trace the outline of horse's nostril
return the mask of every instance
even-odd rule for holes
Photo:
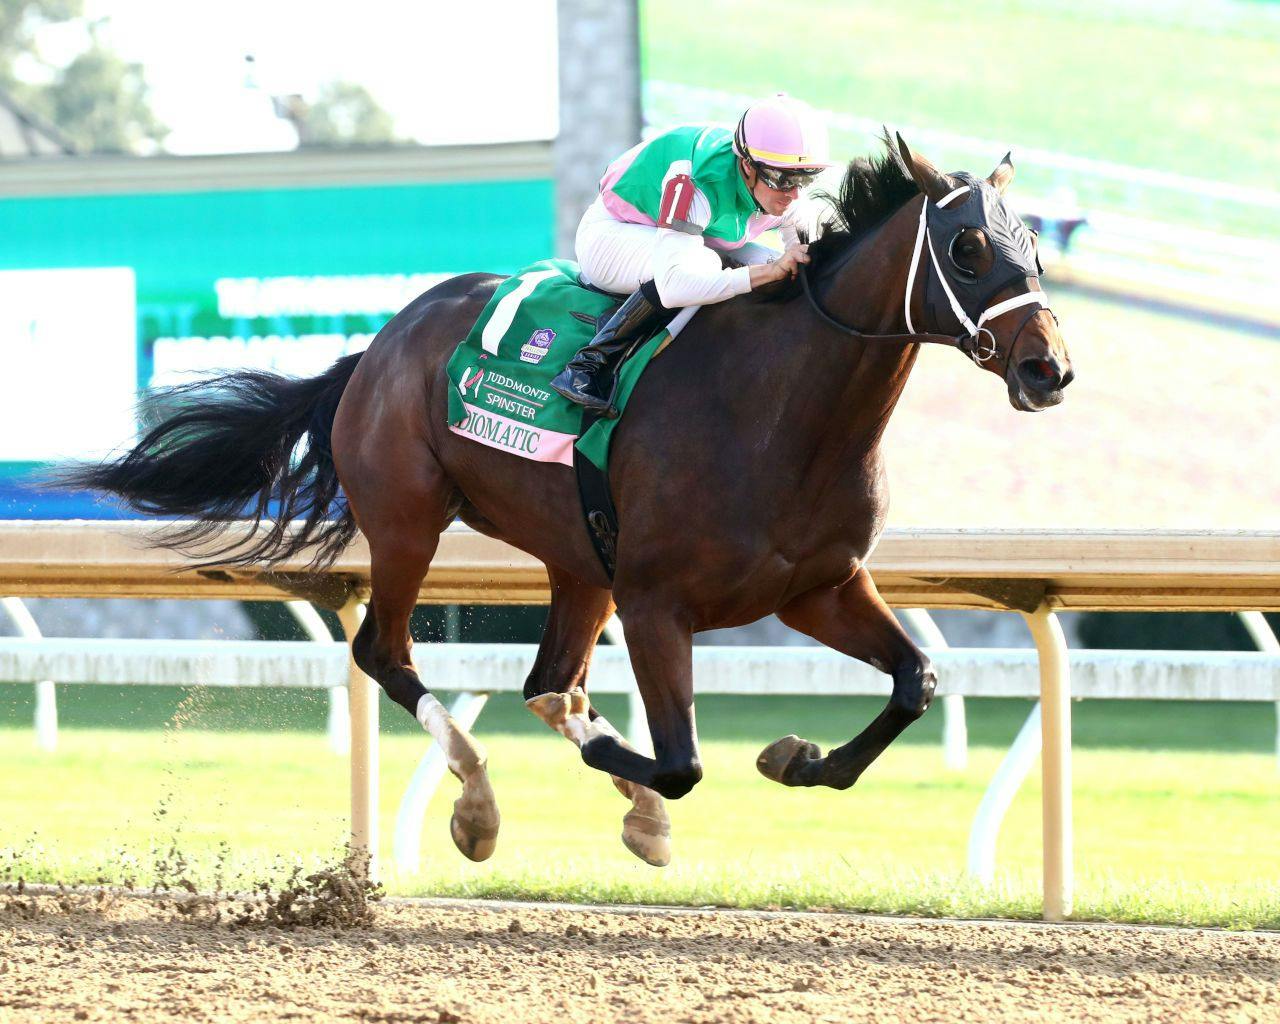
[[[1046,359],[1026,359],[1019,364],[1019,371],[1024,381],[1027,385],[1040,390],[1056,390],[1063,385],[1056,362]]]
[[[1075,376],[1073,368],[1069,368],[1066,373],[1062,378],[1060,386],[1064,388],[1073,382]]]

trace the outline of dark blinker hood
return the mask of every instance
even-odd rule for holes
[[[949,175],[960,186],[969,186],[968,193],[943,207],[927,201],[926,225],[935,273],[927,275],[925,298],[927,308],[935,324],[956,323],[957,330],[965,329],[955,315],[940,279],[943,275],[954,296],[971,321],[976,322],[996,294],[1013,283],[1039,277],[1042,272],[1031,233],[990,182],[962,171]],[[993,267],[981,277],[973,278],[958,270],[950,257],[950,248],[957,236],[967,228],[980,228],[990,241],[994,257]]]

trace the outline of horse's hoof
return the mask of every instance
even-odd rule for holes
[[[670,822],[663,799],[656,791],[612,775],[612,781],[620,793],[634,804],[623,818],[622,841],[628,850],[651,866],[663,867],[669,864],[671,857]]]
[[[455,802],[450,824],[451,837],[459,851],[470,860],[480,862],[489,858],[494,852],[500,824],[500,816],[495,798],[485,770],[482,766],[464,781],[462,794]]]
[[[823,761],[820,749],[817,744],[802,739],[793,734],[778,740],[766,747],[758,756],[756,764],[762,775],[776,782],[790,786],[814,786]]]
[[[460,798],[455,804],[455,809],[450,822],[450,835],[457,849],[466,857],[475,862],[483,862],[491,856],[496,848],[498,824],[484,825],[477,819],[465,816],[458,805],[464,802]]]
[[[666,867],[671,861],[671,844],[669,824],[665,819],[659,819],[633,810],[624,816],[621,838],[627,849],[646,863],[655,867]]]

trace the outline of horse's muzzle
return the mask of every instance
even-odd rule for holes
[[[1007,378],[1008,391],[1011,404],[1020,411],[1040,411],[1061,403],[1063,399],[1063,389],[1074,380],[1074,372],[1068,363],[1065,368],[1056,357],[1049,357],[1024,359],[1011,366]]]

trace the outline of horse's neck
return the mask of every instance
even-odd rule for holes
[[[809,338],[814,345],[842,348],[843,380],[838,379],[827,428],[819,442],[815,467],[821,473],[823,461],[844,464],[859,453],[873,454],[902,393],[918,352],[918,345],[894,342],[863,341],[837,334],[832,328],[816,322]],[[906,334],[904,294],[912,252],[910,232],[906,230],[916,203],[909,203],[872,238],[865,240],[839,270],[824,291],[823,305],[834,318],[870,334]]]

